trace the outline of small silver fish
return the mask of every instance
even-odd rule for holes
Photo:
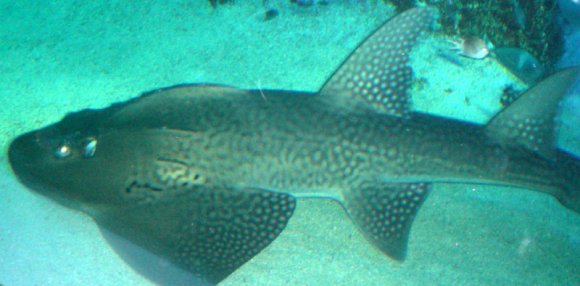
[[[486,42],[482,39],[478,37],[472,36],[468,36],[460,39],[456,41],[452,40],[448,41],[453,45],[451,49],[456,51],[459,55],[473,59],[484,59],[490,54],[490,50]]]

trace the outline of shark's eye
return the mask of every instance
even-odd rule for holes
[[[71,149],[69,145],[67,144],[62,144],[58,146],[55,152],[55,156],[58,158],[65,158],[71,155]]]
[[[82,153],[85,158],[90,158],[94,156],[96,151],[97,143],[97,142],[96,138],[92,137],[90,137],[85,140],[83,148]]]

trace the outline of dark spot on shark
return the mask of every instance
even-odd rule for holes
[[[134,192],[135,189],[144,190],[143,189],[155,192],[162,192],[163,190],[162,188],[154,187],[147,183],[140,183],[136,181],[133,181],[127,188],[126,186],[125,192],[128,193]]]

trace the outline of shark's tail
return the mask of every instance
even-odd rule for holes
[[[411,116],[411,101],[408,91],[412,84],[412,69],[408,64],[409,54],[417,40],[422,34],[432,28],[438,12],[431,8],[414,8],[398,15],[379,28],[372,34],[350,55],[327,81],[319,91],[320,97],[324,99],[331,105],[353,112],[374,112],[405,120]],[[405,258],[408,238],[412,222],[421,205],[431,190],[432,184],[426,181],[385,183],[377,182],[365,182],[343,191],[344,207],[368,240],[390,257],[401,261]],[[557,152],[553,147],[554,131],[553,119],[556,113],[556,108],[568,89],[580,75],[580,66],[559,72],[534,87],[491,120],[484,129],[490,140],[509,149],[524,148],[540,155],[543,163],[552,160]],[[578,211],[578,182],[566,185],[566,190],[553,193],[565,206]],[[578,172],[573,170],[568,175],[571,181]],[[572,164],[574,160],[561,159]]]
[[[484,129],[490,140],[509,149],[524,148],[537,154],[549,163],[549,168],[554,169],[555,178],[552,184],[560,190],[554,192],[548,192],[556,197],[566,207],[580,214],[580,160],[570,154],[555,148],[556,134],[555,119],[558,107],[569,89],[580,79],[580,65],[562,70],[552,75],[528,90],[509,106],[491,119]]]
[[[573,155],[563,151],[558,151],[557,157],[558,169],[561,179],[560,184],[561,194],[557,198],[561,204],[577,213],[580,213],[580,159],[579,159]]]

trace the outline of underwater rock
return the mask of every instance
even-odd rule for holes
[[[561,15],[572,25],[578,27],[580,27],[580,0],[558,0],[558,4],[560,8],[561,12]]]
[[[311,6],[315,3],[314,0],[290,0],[291,3],[294,3],[300,6]]]
[[[308,7],[317,5],[319,6],[323,6],[331,4],[332,1],[330,0],[290,0],[290,3],[293,3],[299,6]]]
[[[503,65],[507,69],[517,77],[528,85],[532,85],[544,76],[545,70],[541,63],[525,50],[513,47],[501,47],[495,49],[494,53],[499,63]]]
[[[518,24],[519,28],[524,29],[526,28],[526,24],[527,22],[525,13],[521,6],[517,0],[512,0],[512,4],[514,12],[514,19],[517,24]]]
[[[209,2],[212,7],[212,8],[216,8],[218,5],[229,4],[233,4],[234,2],[234,0],[209,0]]]
[[[279,15],[279,11],[276,9],[270,9],[266,11],[264,15],[264,21],[269,21],[278,16]]]
[[[500,104],[504,107],[511,105],[514,101],[518,99],[523,92],[524,91],[518,90],[512,85],[508,85],[502,90],[502,94],[500,98]]]

